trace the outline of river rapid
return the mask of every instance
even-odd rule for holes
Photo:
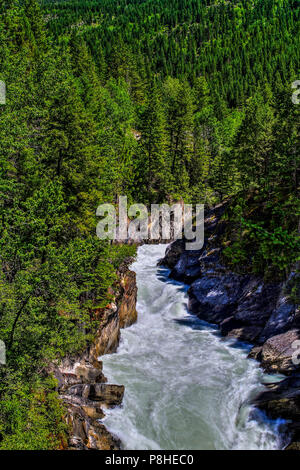
[[[277,449],[282,447],[279,429],[282,423],[267,420],[262,413],[251,406],[250,400],[265,388],[262,383],[275,378],[265,375],[254,360],[247,359],[248,349],[245,345],[221,337],[217,329],[187,312],[187,286],[169,279],[167,269],[157,266],[157,261],[164,256],[166,245],[145,245],[139,247],[137,259],[131,268],[137,274],[138,296],[138,320],[136,324],[122,331],[121,340],[117,353],[101,357],[105,373],[110,383],[125,384],[125,395],[122,407],[106,410],[105,426],[121,439],[124,449],[139,450],[244,449]]]

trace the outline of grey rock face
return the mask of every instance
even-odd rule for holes
[[[263,282],[259,282],[259,284],[242,299],[240,301],[234,317],[246,325],[264,326],[270,317],[274,308],[275,308],[277,298],[279,294],[279,286],[275,284],[264,284]]]
[[[287,297],[280,297],[278,301],[277,305],[265,326],[259,339],[259,341],[262,345],[268,338],[270,338],[275,335],[283,333],[290,329],[295,319],[295,305],[289,303]]]
[[[189,298],[189,302],[188,306],[191,312],[195,313],[200,318],[213,323],[221,323],[224,319],[229,317],[236,308],[242,284],[242,280],[239,276],[232,274],[227,274],[229,275],[214,277],[204,276],[192,284],[188,292]]]
[[[164,258],[158,262],[159,265],[163,265],[171,269],[173,269],[179,260],[179,259],[181,255],[185,250],[185,244],[184,240],[175,240],[167,249]]]
[[[261,360],[263,367],[268,371],[288,374],[297,369],[298,365],[293,360],[294,355],[297,348],[294,342],[300,340],[299,329],[294,329],[272,337],[267,340],[262,347]]]
[[[175,266],[172,270],[170,274],[170,278],[183,282],[187,284],[191,284],[194,280],[201,276],[201,268],[199,260],[199,252],[186,252],[181,255]]]

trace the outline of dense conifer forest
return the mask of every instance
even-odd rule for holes
[[[119,195],[128,195],[129,202],[156,203],[180,201],[213,205],[227,198],[232,200],[227,216],[231,227],[224,237],[226,260],[237,270],[246,270],[270,278],[284,278],[299,259],[300,174],[299,163],[299,105],[292,103],[292,83],[299,78],[300,31],[299,6],[297,0],[144,0],[2,0],[0,7],[0,78],[7,86],[7,103],[0,106],[1,163],[0,168],[0,338],[7,346],[7,365],[0,368],[0,449],[54,449],[60,446],[67,432],[62,417],[64,412],[53,383],[45,371],[51,362],[73,352],[83,350],[92,338],[96,328],[92,309],[107,304],[109,288],[115,281],[117,267],[126,256],[134,254],[134,247],[113,245],[96,237],[96,207],[103,202],[117,202]]]

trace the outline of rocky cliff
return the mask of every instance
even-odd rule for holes
[[[290,376],[278,384],[270,384],[269,389],[257,398],[256,402],[270,417],[281,417],[289,420],[288,427],[293,441],[288,448],[300,448],[300,371],[297,358],[300,343],[295,342],[300,340],[300,313],[299,306],[293,303],[291,293],[294,278],[299,275],[292,271],[286,281],[278,282],[267,282],[259,276],[236,273],[226,267],[222,261],[222,235],[227,227],[222,218],[226,204],[218,206],[207,213],[205,220],[205,240],[203,248],[198,251],[185,251],[185,240],[177,240],[168,247],[165,257],[159,262],[171,269],[169,277],[188,284],[189,311],[205,321],[219,325],[222,336],[232,337],[254,345],[249,356],[259,361],[266,372],[279,373]]]
[[[66,405],[67,409],[66,419],[70,430],[67,449],[92,450],[120,450],[120,441],[108,431],[100,421],[105,415],[105,408],[121,405],[124,393],[124,386],[120,385],[108,384],[107,380],[102,371],[102,363],[98,357],[104,354],[115,352],[118,346],[120,337],[120,329],[129,326],[137,320],[136,304],[137,290],[135,275],[128,267],[133,259],[127,259],[118,270],[118,281],[111,293],[113,297],[112,301],[105,309],[97,309],[94,313],[100,324],[94,341],[88,349],[82,354],[64,359],[61,364],[52,366],[49,371],[57,379],[59,395]]]

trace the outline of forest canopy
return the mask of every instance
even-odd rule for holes
[[[62,419],[63,410],[52,381],[45,372],[50,363],[72,353],[84,350],[92,339],[96,329],[93,308],[106,305],[121,260],[134,253],[134,247],[112,245],[96,237],[96,209],[100,203],[117,203],[119,195],[126,195],[129,202],[154,203],[181,201],[205,204],[209,207],[225,199],[231,199],[230,210],[226,215],[231,228],[227,234],[225,255],[228,263],[238,270],[244,269],[262,276],[283,279],[299,259],[299,108],[292,100],[292,83],[299,78],[299,3],[295,0],[243,0],[239,1],[207,0],[42,0],[2,0],[0,7],[0,78],[7,86],[7,103],[0,106],[0,246],[0,337],[7,345],[7,365],[0,368],[0,449],[50,449],[59,447],[67,431]]]

